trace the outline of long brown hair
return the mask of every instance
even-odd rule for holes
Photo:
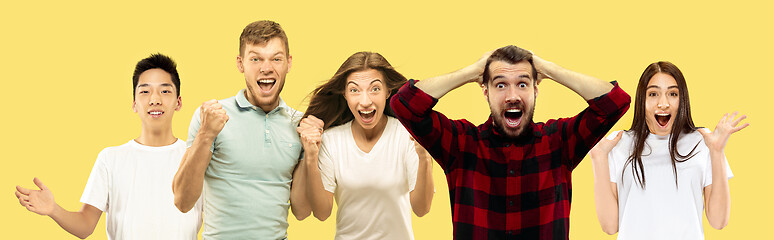
[[[642,160],[642,153],[645,146],[645,141],[650,132],[646,122],[646,118],[645,107],[647,86],[651,78],[658,73],[663,73],[672,76],[676,81],[679,93],[679,106],[673,124],[669,141],[669,151],[676,185],[677,183],[677,172],[676,163],[686,161],[696,155],[697,143],[689,153],[684,155],[679,153],[677,149],[677,142],[681,134],[693,132],[696,128],[691,117],[689,96],[685,79],[681,71],[672,63],[665,61],[660,61],[651,64],[646,68],[641,77],[637,86],[633,121],[631,127],[628,131],[634,133],[634,149],[624,165],[631,164],[632,166],[631,170],[637,182],[644,190],[645,186],[645,180],[644,171]]]
[[[304,118],[310,115],[312,115],[324,121],[324,129],[326,129],[346,123],[354,119],[354,117],[348,106],[343,94],[344,94],[347,77],[352,73],[372,69],[380,71],[384,75],[385,87],[389,94],[384,110],[384,114],[390,116],[395,116],[389,104],[389,100],[407,80],[403,75],[397,72],[383,56],[378,53],[364,51],[353,54],[342,64],[333,77],[326,82],[316,88],[311,94],[309,106],[304,114]]]

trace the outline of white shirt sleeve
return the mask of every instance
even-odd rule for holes
[[[408,186],[409,192],[414,191],[416,184],[419,160],[418,159],[418,155],[416,151],[414,143],[410,139],[406,139],[409,146],[406,149],[404,156],[405,163],[406,169],[406,175],[408,178]],[[403,126],[398,126],[401,127]]]
[[[102,150],[99,154],[88,179],[85,189],[80,200],[82,203],[90,205],[104,212],[108,211],[108,204],[110,188],[110,173],[106,165],[106,151]]]
[[[201,112],[200,114],[201,107],[198,107],[195,111],[191,120],[189,127],[188,133],[188,137],[186,143],[186,148],[190,148],[192,146],[199,129],[200,129],[201,125]],[[210,148],[210,152],[214,152],[214,142],[213,140],[213,144]]]
[[[710,156],[709,151],[705,149],[705,154],[701,155],[705,157],[706,157],[707,164],[704,171],[704,182],[703,186],[705,187],[708,186],[712,184],[712,162]],[[731,170],[726,157],[724,155],[724,159],[723,161],[725,165],[728,180],[729,179],[730,179],[734,176]]]
[[[324,187],[328,192],[334,193],[337,186],[335,176],[334,168],[334,164],[332,159],[327,148],[326,141],[322,141],[319,151],[318,158],[318,165],[321,176],[321,179]]]

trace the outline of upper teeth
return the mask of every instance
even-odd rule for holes
[[[359,111],[363,114],[369,114],[375,111],[373,110],[369,110],[371,111]]]
[[[668,116],[671,114],[665,113],[659,113],[655,115],[659,116]]]
[[[518,113],[522,111],[519,109],[509,109],[507,110],[506,111],[506,112],[513,113]]]
[[[154,115],[160,115],[164,112],[156,111],[151,111],[153,112],[149,112],[149,114]]]
[[[270,84],[275,82],[275,80],[267,79],[269,80],[259,80],[259,83],[265,83]]]

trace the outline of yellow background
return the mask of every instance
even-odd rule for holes
[[[509,44],[521,46],[566,68],[607,80],[618,80],[622,88],[633,96],[637,80],[648,63],[667,59],[681,68],[688,81],[694,120],[698,126],[714,126],[724,112],[737,110],[748,115],[752,126],[734,135],[725,150],[736,177],[730,181],[733,208],[729,225],[721,232],[704,223],[707,239],[762,238],[770,227],[772,193],[768,184],[774,164],[768,150],[771,136],[772,56],[772,3],[741,0],[679,3],[672,1],[528,1],[471,1],[427,3],[423,1],[285,2],[232,1],[164,3],[159,1],[87,2],[61,1],[5,1],[0,8],[0,75],[2,79],[0,138],[2,153],[0,213],[2,239],[73,239],[50,219],[26,211],[13,195],[14,185],[33,187],[32,178],[38,176],[52,189],[59,204],[69,210],[78,210],[81,193],[98,152],[105,147],[123,144],[139,135],[140,123],[132,111],[131,76],[135,62],[157,51],[172,56],[178,63],[182,84],[183,109],[176,113],[173,124],[175,136],[185,139],[192,113],[204,100],[229,98],[246,85],[235,64],[241,28],[254,20],[269,19],[280,22],[289,36],[293,65],[281,96],[292,108],[305,109],[304,98],[315,86],[330,77],[347,56],[363,49],[382,53],[403,75],[420,79],[450,72],[474,62],[485,52]],[[587,158],[574,172],[570,236],[574,239],[615,239],[602,233],[594,212],[591,168]],[[448,191],[442,171],[436,164],[433,172],[437,191],[430,214],[413,220],[416,239],[450,239],[452,233]],[[585,106],[580,96],[549,80],[540,85],[535,121],[574,115]],[[466,118],[479,125],[487,118],[489,109],[478,87],[469,84],[442,98],[436,109],[453,118]],[[301,222],[290,220],[289,239],[333,239],[335,217],[323,222],[310,218]],[[90,238],[105,239],[104,216]],[[632,119],[633,106],[615,128],[627,129]]]

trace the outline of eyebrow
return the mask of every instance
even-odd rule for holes
[[[656,88],[658,89],[662,89],[659,86],[655,85],[651,85],[646,88],[647,89]],[[678,88],[678,86],[677,85],[673,85],[666,88],[669,89]]]
[[[167,87],[173,87],[175,86],[169,83],[163,83],[158,86]],[[150,87],[150,84],[146,83],[144,83],[139,85],[138,84],[137,88],[146,87]]]
[[[369,85],[374,83],[375,82],[383,82],[379,79],[376,79],[372,81],[369,84]],[[352,81],[350,81],[346,84],[354,84],[358,86],[359,86],[356,82]]]
[[[252,50],[250,50],[249,49],[248,54],[252,54],[259,55],[261,54],[257,52]],[[284,51],[280,51],[275,53],[271,56],[281,55],[280,54],[284,55]]]

